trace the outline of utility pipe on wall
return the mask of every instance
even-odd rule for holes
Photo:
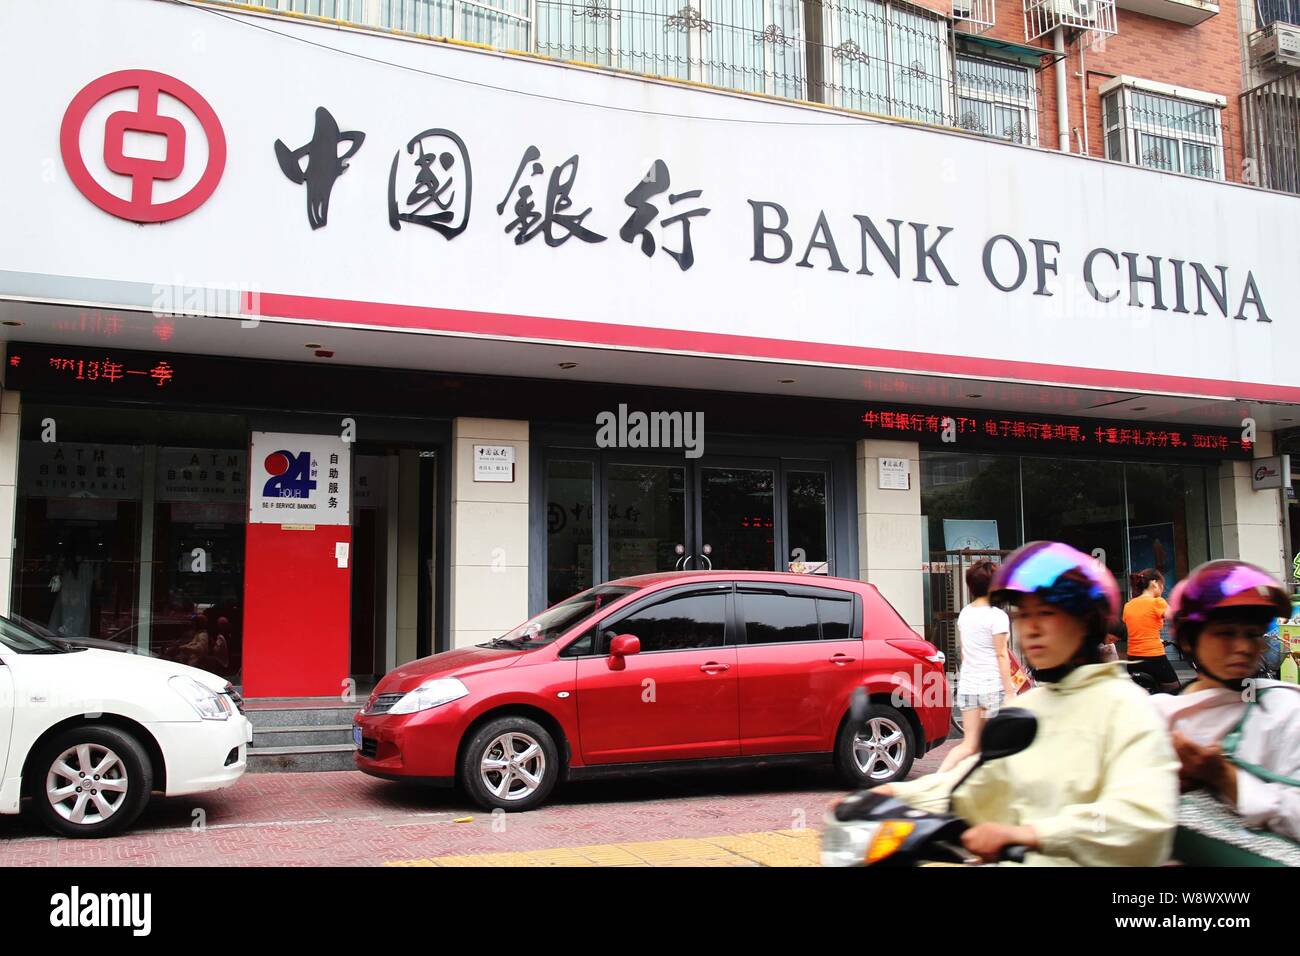
[[[1071,152],[1068,102],[1067,97],[1067,68],[1065,58],[1066,52],[1064,34],[1064,27],[1058,26],[1054,32],[1054,46],[1057,56],[1055,66],[1056,91],[1058,130],[1058,148],[1065,153]]]

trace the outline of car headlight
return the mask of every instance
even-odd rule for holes
[[[169,685],[176,693],[187,701],[201,718],[208,720],[227,720],[230,714],[225,698],[216,692],[190,677],[178,675],[169,679]]]
[[[460,680],[453,678],[439,678],[429,680],[403,696],[387,713],[392,714],[408,714],[430,709],[466,696],[470,691]]]

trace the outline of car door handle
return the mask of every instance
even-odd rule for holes
[[[837,653],[828,659],[832,663],[841,665],[853,662],[856,659],[851,656],[841,653]]]
[[[700,665],[700,670],[705,673],[714,674],[724,672],[730,669],[730,664],[713,662],[709,662],[704,664]]]

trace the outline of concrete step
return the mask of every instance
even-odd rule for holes
[[[283,748],[310,745],[351,744],[351,724],[347,723],[315,725],[311,724],[280,727],[254,727],[253,747]]]
[[[364,698],[348,704],[334,698],[321,701],[307,700],[292,702],[246,701],[244,711],[256,730],[277,727],[324,726],[344,724],[350,724],[353,717],[364,705]]]
[[[250,747],[247,752],[248,772],[313,772],[355,769],[353,746],[349,743],[288,746]]]

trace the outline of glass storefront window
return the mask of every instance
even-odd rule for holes
[[[24,406],[19,468],[17,543],[12,604],[14,617],[38,630],[63,637],[112,641],[238,680],[242,663],[242,619],[248,428],[243,417],[150,410],[123,410],[34,404]]]
[[[1177,581],[1185,577],[1192,568],[1210,559],[1210,552],[1207,522],[1206,480],[1204,468],[1175,465],[1144,464],[1127,464],[1125,468],[1130,522],[1128,530],[1129,564],[1134,573],[1153,566],[1164,574],[1166,597]]]
[[[1031,540],[1061,540],[1087,553],[1104,553],[1105,562],[1125,590],[1130,572],[1157,565],[1166,574],[1168,587],[1211,555],[1207,469],[1202,466],[967,454],[922,450],[922,506],[930,554],[963,550],[1007,551]]]
[[[1018,459],[986,455],[922,451],[921,476],[922,513],[926,517],[927,551],[932,552],[963,549],[984,550],[1011,549],[1021,542]]]
[[[1085,553],[1100,557],[1119,581],[1126,580],[1126,527],[1124,467],[1121,463],[1074,459],[1022,458],[1021,464],[1024,528],[1024,540],[1059,540]]]

